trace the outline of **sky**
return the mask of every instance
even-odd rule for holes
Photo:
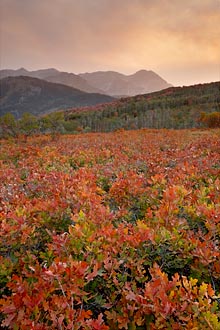
[[[76,73],[113,70],[126,74],[130,74],[142,69],[153,70],[171,84],[179,86],[220,80],[220,0],[62,0],[0,0],[0,69],[8,68],[15,69],[23,67],[29,70],[34,70],[53,67],[59,70]]]

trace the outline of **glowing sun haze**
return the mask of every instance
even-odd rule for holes
[[[87,71],[112,70],[129,74],[141,69],[153,70],[169,82],[175,85],[186,85],[220,80],[220,0],[79,0],[0,0],[1,56],[0,60],[1,68],[9,68],[16,69],[22,67],[32,70],[53,67],[63,71],[78,73]]]

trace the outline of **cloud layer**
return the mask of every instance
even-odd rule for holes
[[[80,72],[100,70],[116,70],[126,73],[130,73],[143,68],[155,70],[171,83],[178,85],[207,81],[220,80],[220,0],[187,0],[183,1],[175,0],[47,0],[1,0],[1,36],[1,67],[16,68],[23,66],[29,69],[36,69],[44,67],[55,67],[65,71]]]

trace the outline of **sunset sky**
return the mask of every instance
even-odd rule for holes
[[[63,71],[78,73],[102,70],[113,70],[129,74],[141,69],[152,70],[156,72],[173,85],[188,85],[201,82],[207,82],[220,80],[220,0],[62,0],[0,0],[0,26],[1,30],[0,39],[0,67],[16,69],[22,67],[31,70],[53,67]]]

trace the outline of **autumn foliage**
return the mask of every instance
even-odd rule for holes
[[[216,112],[206,113],[203,112],[201,115],[200,119],[201,123],[202,123],[206,126],[210,128],[219,128],[220,126],[220,112]]]
[[[167,130],[120,131],[112,133],[79,134],[74,136],[62,136],[57,140],[48,136],[30,137],[24,142],[17,139],[1,140],[0,155],[0,235],[1,239],[0,274],[0,307],[1,329],[27,330],[68,329],[79,330],[152,329],[220,329],[220,285],[220,130],[185,130],[181,131]]]

